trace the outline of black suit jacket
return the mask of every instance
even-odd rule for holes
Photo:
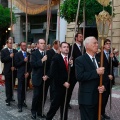
[[[70,76],[71,80],[69,81],[75,80],[76,82],[75,73],[75,59],[80,56],[82,55],[82,53],[76,44],[77,43],[74,43],[73,48],[72,58],[73,60],[73,68],[72,66]],[[72,47],[71,45],[69,55],[70,57]]]
[[[46,73],[49,77],[50,75],[50,68],[52,59],[56,53],[55,52],[53,49],[49,49],[51,50],[47,50],[46,55],[47,53],[47,57],[46,68]]]
[[[63,58],[61,54],[56,54],[52,60],[51,66],[50,73],[51,76],[50,76],[53,80],[54,78],[54,82],[56,90],[63,90],[66,88],[62,85],[66,82],[67,82],[68,76],[68,72],[67,72],[65,64]]]
[[[89,105],[93,105],[98,103],[98,93],[99,79],[99,75],[98,75],[95,67],[92,61],[88,55],[87,53],[85,54],[84,55],[79,57],[75,60],[75,64],[76,76],[77,80],[80,82],[79,93],[79,104]],[[97,57],[96,59],[99,64],[99,60]]]
[[[116,58],[117,57],[113,57],[113,61],[109,56],[109,60],[107,59],[105,54],[104,52],[103,58],[103,62],[104,60],[103,65],[105,67],[105,71],[103,77],[103,83],[107,89],[107,85],[108,87],[110,83],[110,80],[108,76],[109,75],[113,75],[114,78],[113,69],[113,67],[117,67],[118,66],[118,62]],[[97,56],[100,58],[100,54],[101,54],[100,52]],[[111,59],[112,61],[112,69],[111,66]]]
[[[10,57],[10,53],[8,49],[9,48],[4,48],[6,49],[2,49],[1,54],[1,62],[4,63],[4,67],[3,71],[4,75],[12,75],[11,66],[12,68],[12,58]],[[15,55],[18,51],[14,49],[13,48],[13,52]],[[13,59],[13,66],[15,66],[14,61],[14,56]],[[15,71],[14,70],[14,72],[15,72]]]
[[[24,61],[24,57],[22,51],[18,51],[20,52],[16,53],[15,58],[15,65],[17,69],[17,78],[20,80],[24,80],[25,79],[25,75],[24,75],[26,71],[26,62]],[[28,60],[27,65],[27,71],[29,74],[29,76],[31,72],[30,61],[30,55],[31,54],[27,53]]]
[[[31,56],[31,61],[30,61],[32,69],[32,82],[33,86],[40,86],[41,82],[42,84],[43,79],[42,78],[44,74],[44,63],[42,63],[41,58],[42,60],[42,56],[39,50],[38,49],[32,53]]]

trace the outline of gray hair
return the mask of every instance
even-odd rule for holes
[[[85,39],[83,43],[86,49],[86,44],[89,44],[91,41],[91,39],[95,39],[95,37],[93,36],[92,36],[85,38]]]

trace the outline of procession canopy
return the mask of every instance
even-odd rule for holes
[[[47,10],[47,0],[27,0],[27,14],[33,15],[38,14],[46,10]],[[26,5],[25,0],[12,0],[13,4],[18,7],[18,8],[24,12],[26,12]],[[59,0],[51,0],[51,7],[56,6],[58,3],[59,5]],[[12,1],[10,0],[9,0],[10,2]]]

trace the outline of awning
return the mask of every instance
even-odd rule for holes
[[[47,10],[47,0],[27,0],[27,14],[33,15],[38,14],[46,10]],[[13,4],[17,7],[24,12],[26,11],[25,0],[13,0]],[[56,6],[58,3],[59,5],[59,0],[52,0],[51,7]],[[10,2],[12,1],[10,0],[9,0]]]

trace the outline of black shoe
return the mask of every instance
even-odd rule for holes
[[[6,106],[10,106],[10,102],[6,102]]]
[[[27,107],[26,103],[23,103],[23,107],[26,107],[27,109]]]
[[[36,114],[32,114],[31,117],[32,119],[36,119]]]
[[[19,107],[18,110],[18,112],[22,112],[22,107]]]
[[[71,105],[69,103],[68,108],[68,109],[72,109]]]
[[[105,120],[105,119],[101,114],[101,120]]]
[[[102,116],[106,119],[110,119],[110,117],[105,114]]]
[[[15,102],[15,100],[13,99],[9,100],[12,102]]]
[[[40,118],[45,118],[47,117],[43,114],[44,115],[38,114],[36,115]]]

